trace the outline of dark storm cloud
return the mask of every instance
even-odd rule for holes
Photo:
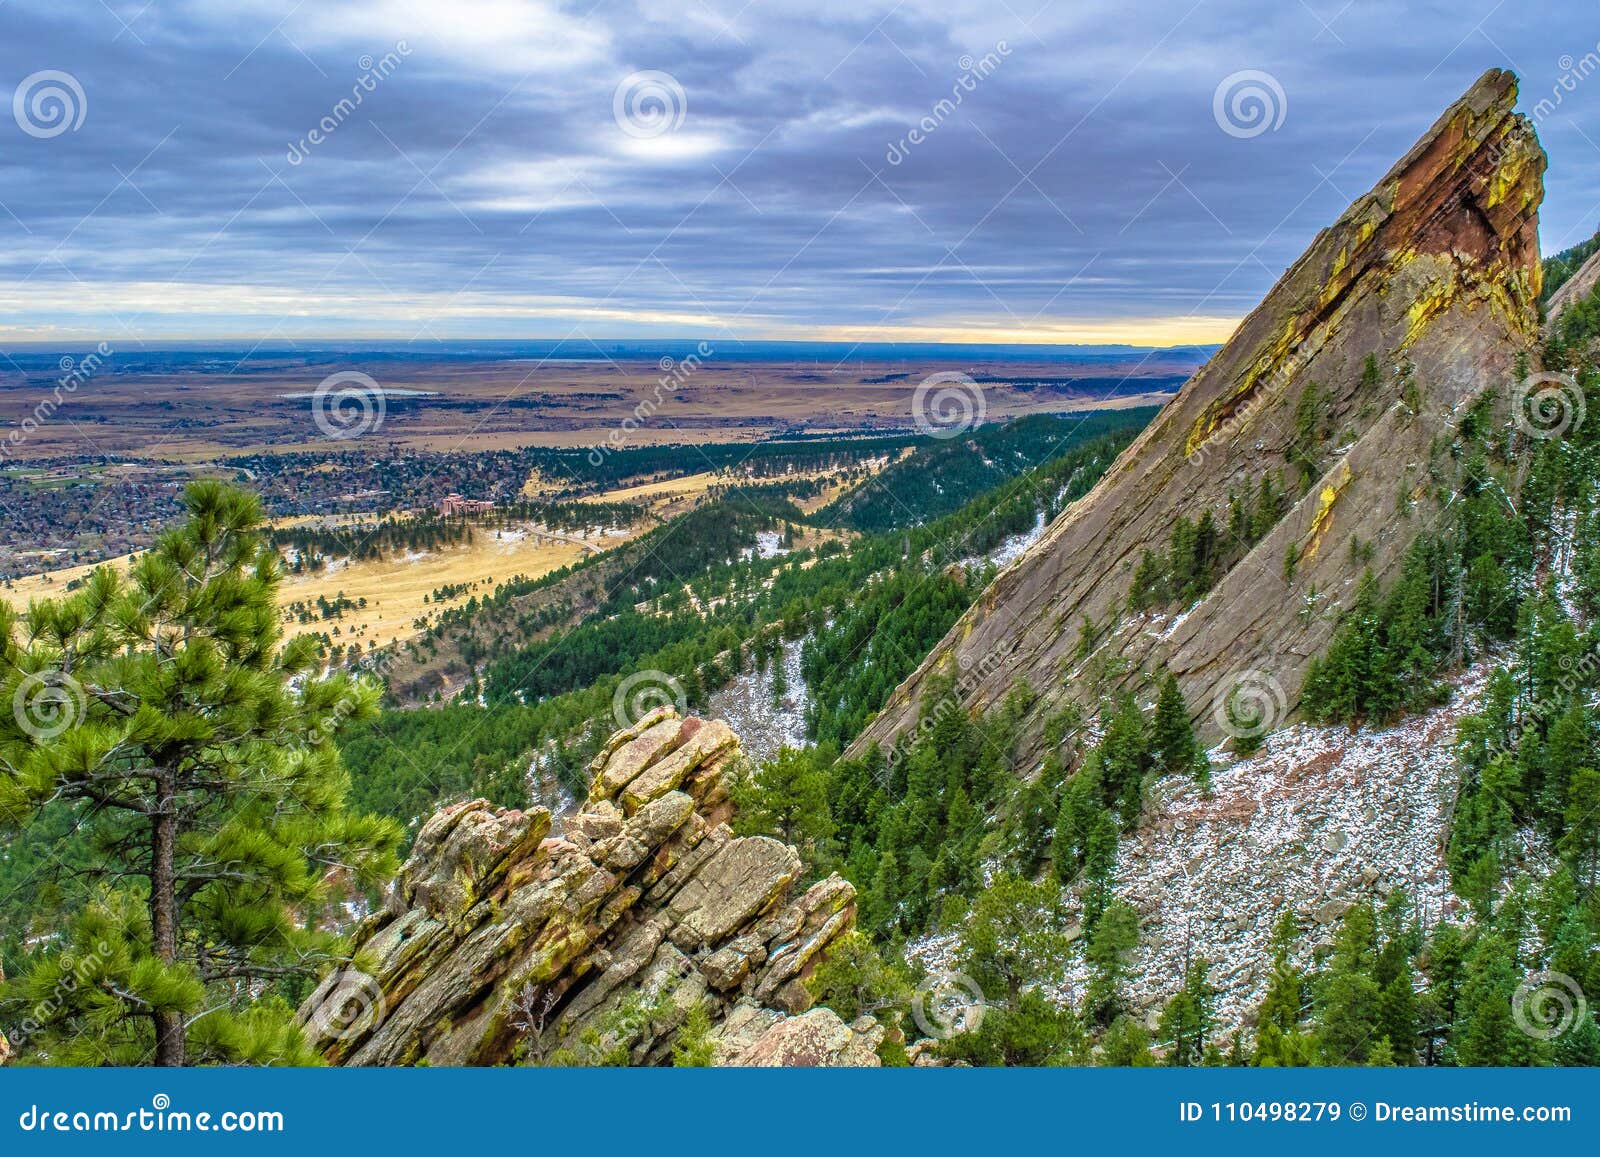
[[[87,332],[150,336],[383,334],[405,337],[679,333],[958,337],[977,331],[1127,338],[1131,322],[1152,340],[1194,339],[1245,313],[1318,230],[1376,178],[1486,66],[1515,67],[1553,162],[1543,229],[1549,250],[1577,242],[1600,225],[1600,76],[1600,21],[1587,1],[1544,4],[1536,21],[1517,5],[1324,0],[1223,2],[792,3],[692,0],[676,5],[543,5],[511,0],[361,0],[349,4],[12,1],[0,8],[0,94],[45,69],[71,74],[88,103],[78,130],[32,136],[0,106],[0,338]],[[1262,72],[1284,93],[1282,125],[1251,137],[1218,126],[1212,98],[1225,76]],[[618,127],[612,99],[622,79],[645,69],[667,74],[660,91],[682,120],[660,136]]]

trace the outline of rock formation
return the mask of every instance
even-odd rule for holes
[[[1443,448],[1463,408],[1486,389],[1511,386],[1518,352],[1536,343],[1541,280],[1537,228],[1546,158],[1529,123],[1515,112],[1515,77],[1498,69],[1483,76],[1379,183],[1318,237],[1217,355],[1190,380],[1085,499],[1068,508],[1029,551],[1005,570],[898,691],[851,750],[892,742],[916,721],[932,676],[952,675],[962,707],[990,709],[1021,679],[1041,695],[1024,726],[1025,751],[1043,750],[1043,721],[1072,701],[1091,708],[1104,691],[1133,686],[1163,663],[1175,673],[1205,739],[1220,737],[1214,705],[1247,678],[1266,684],[1282,715],[1296,706],[1309,662],[1323,652],[1362,569],[1390,578],[1436,513],[1435,488],[1450,487],[1456,467]],[[1300,496],[1294,458],[1297,403],[1312,382],[1323,398],[1326,438],[1303,496],[1196,605],[1176,617],[1126,612],[1132,574],[1144,550],[1163,552],[1175,520],[1212,511],[1226,526],[1228,493],[1278,470]],[[1094,639],[1086,662],[1078,650],[1085,620]],[[1283,562],[1292,545],[1300,560],[1290,579]],[[1381,369],[1376,381],[1363,371],[1370,355]]]
[[[675,1037],[692,1010],[702,1009],[715,1062],[732,1064],[874,1064],[884,1030],[868,1018],[847,1026],[828,1009],[814,1009],[804,981],[837,938],[854,928],[855,889],[837,874],[801,889],[802,863],[795,849],[771,838],[733,836],[727,778],[741,758],[739,740],[729,728],[661,708],[609,739],[593,763],[591,795],[556,835],[548,809],[502,810],[480,800],[448,806],[425,823],[384,909],[365,922],[356,935],[356,964],[330,974],[301,1008],[300,1018],[314,1047],[333,1063],[364,1065],[587,1062],[670,1063]]]
[[[1552,295],[1547,305],[1547,326],[1552,326],[1569,306],[1590,296],[1600,285],[1600,252],[1597,252],[1565,283]]]

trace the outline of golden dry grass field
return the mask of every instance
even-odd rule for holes
[[[418,621],[431,622],[439,612],[492,594],[496,585],[517,576],[536,578],[598,552],[616,547],[649,528],[649,521],[630,528],[615,528],[590,534],[552,530],[531,522],[504,529],[474,527],[472,542],[372,560],[336,560],[321,571],[287,574],[278,592],[286,634],[327,633],[331,644],[368,650],[418,635]],[[734,476],[709,472],[616,489],[584,501],[628,503],[646,508],[656,520],[670,519],[703,500],[713,486],[734,481]],[[91,564],[26,575],[0,589],[0,596],[20,611],[34,598],[58,597],[95,568]],[[827,484],[822,494],[799,504],[812,511],[886,464],[880,460],[861,473],[841,471],[794,474],[789,479],[823,479]],[[274,519],[273,526],[353,526],[372,521],[373,515],[349,514],[334,516],[299,516]],[[318,598],[340,607],[336,617],[322,618]],[[126,572],[132,556],[124,555],[102,563]],[[533,478],[524,493],[538,492],[538,480]],[[816,542],[830,536],[818,533]]]
[[[501,531],[476,527],[471,543],[377,560],[337,561],[321,572],[286,575],[278,593],[287,635],[327,632],[334,644],[380,647],[420,633],[415,621],[492,593],[495,585],[518,575],[534,578],[626,541],[644,527],[592,535],[554,533],[529,525]],[[18,610],[24,610],[31,599],[64,595],[73,581],[88,575],[94,566],[78,566],[15,579],[0,595]],[[319,596],[332,604],[339,596],[366,606],[343,610],[339,618],[321,620],[316,603]],[[440,601],[432,596],[443,587],[467,588]],[[104,564],[126,572],[131,556],[122,556]],[[297,604],[303,604],[312,617],[310,622],[302,622]],[[307,519],[285,519],[280,525]]]

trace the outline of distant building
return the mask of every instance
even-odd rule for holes
[[[467,499],[457,493],[447,494],[440,502],[438,512],[441,518],[467,514],[486,513],[493,510],[495,504],[490,500]]]

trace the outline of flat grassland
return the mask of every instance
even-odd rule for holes
[[[237,455],[391,445],[438,452],[593,446],[627,423],[628,445],[752,441],[782,435],[913,429],[913,399],[922,380],[936,372],[967,373],[981,385],[985,419],[999,421],[1029,414],[1131,406],[1163,401],[1197,365],[1193,353],[1153,351],[1147,356],[1118,360],[964,361],[937,360],[749,362],[708,360],[680,376],[667,375],[654,360],[600,361],[594,364],[528,359],[366,360],[360,354],[256,357],[236,364],[185,365],[180,373],[135,363],[104,369],[63,396],[52,417],[7,451],[8,462],[94,454],[196,464]],[[325,377],[345,369],[367,373],[386,391],[381,423],[359,440],[337,441],[318,425],[312,396]],[[52,374],[0,371],[0,429],[19,428],[56,384]]]
[[[478,527],[469,543],[377,559],[354,561],[336,560],[321,571],[286,575],[278,591],[286,638],[303,633],[329,633],[332,643],[369,649],[418,635],[417,619],[429,620],[442,610],[491,594],[497,584],[518,575],[533,579],[627,540],[644,526],[585,536],[528,525],[499,530]],[[20,613],[33,598],[59,597],[96,567],[90,565],[62,569],[16,579],[0,595]],[[358,605],[341,609],[335,617],[321,618],[317,599],[333,604],[342,598]],[[132,557],[124,555],[102,564],[126,572]],[[300,606],[310,615],[309,621],[301,622]]]

